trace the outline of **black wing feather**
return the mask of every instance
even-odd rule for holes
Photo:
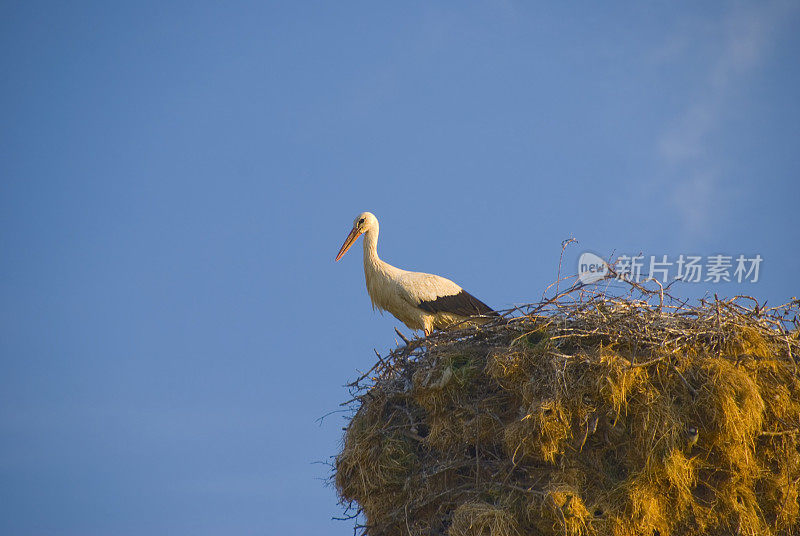
[[[487,305],[462,289],[460,292],[454,295],[441,296],[434,300],[422,301],[418,304],[419,308],[430,313],[449,313],[467,317],[478,315],[497,315],[497,313]]]

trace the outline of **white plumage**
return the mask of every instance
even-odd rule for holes
[[[371,212],[364,212],[356,218],[352,228],[336,257],[336,262],[344,255],[360,235],[364,234],[364,269],[367,289],[372,302],[373,308],[388,311],[411,329],[422,329],[427,337],[435,328],[442,328],[477,315],[497,315],[492,309],[450,280],[437,275],[403,270],[395,267],[378,258],[377,245],[379,226],[377,218]]]

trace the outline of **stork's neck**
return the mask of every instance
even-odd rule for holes
[[[364,233],[363,242],[364,262],[365,270],[374,269],[378,267],[381,262],[378,256],[377,249],[377,243],[379,232],[378,228],[370,228]]]

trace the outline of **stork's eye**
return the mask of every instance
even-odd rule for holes
[[[365,220],[366,219],[362,218],[358,221],[359,224],[363,224]]]

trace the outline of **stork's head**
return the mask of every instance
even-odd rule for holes
[[[355,242],[360,235],[365,233],[372,229],[377,229],[378,225],[377,219],[371,212],[363,212],[357,216],[353,223],[353,227],[345,240],[336,257],[336,261],[340,260],[348,250]]]

